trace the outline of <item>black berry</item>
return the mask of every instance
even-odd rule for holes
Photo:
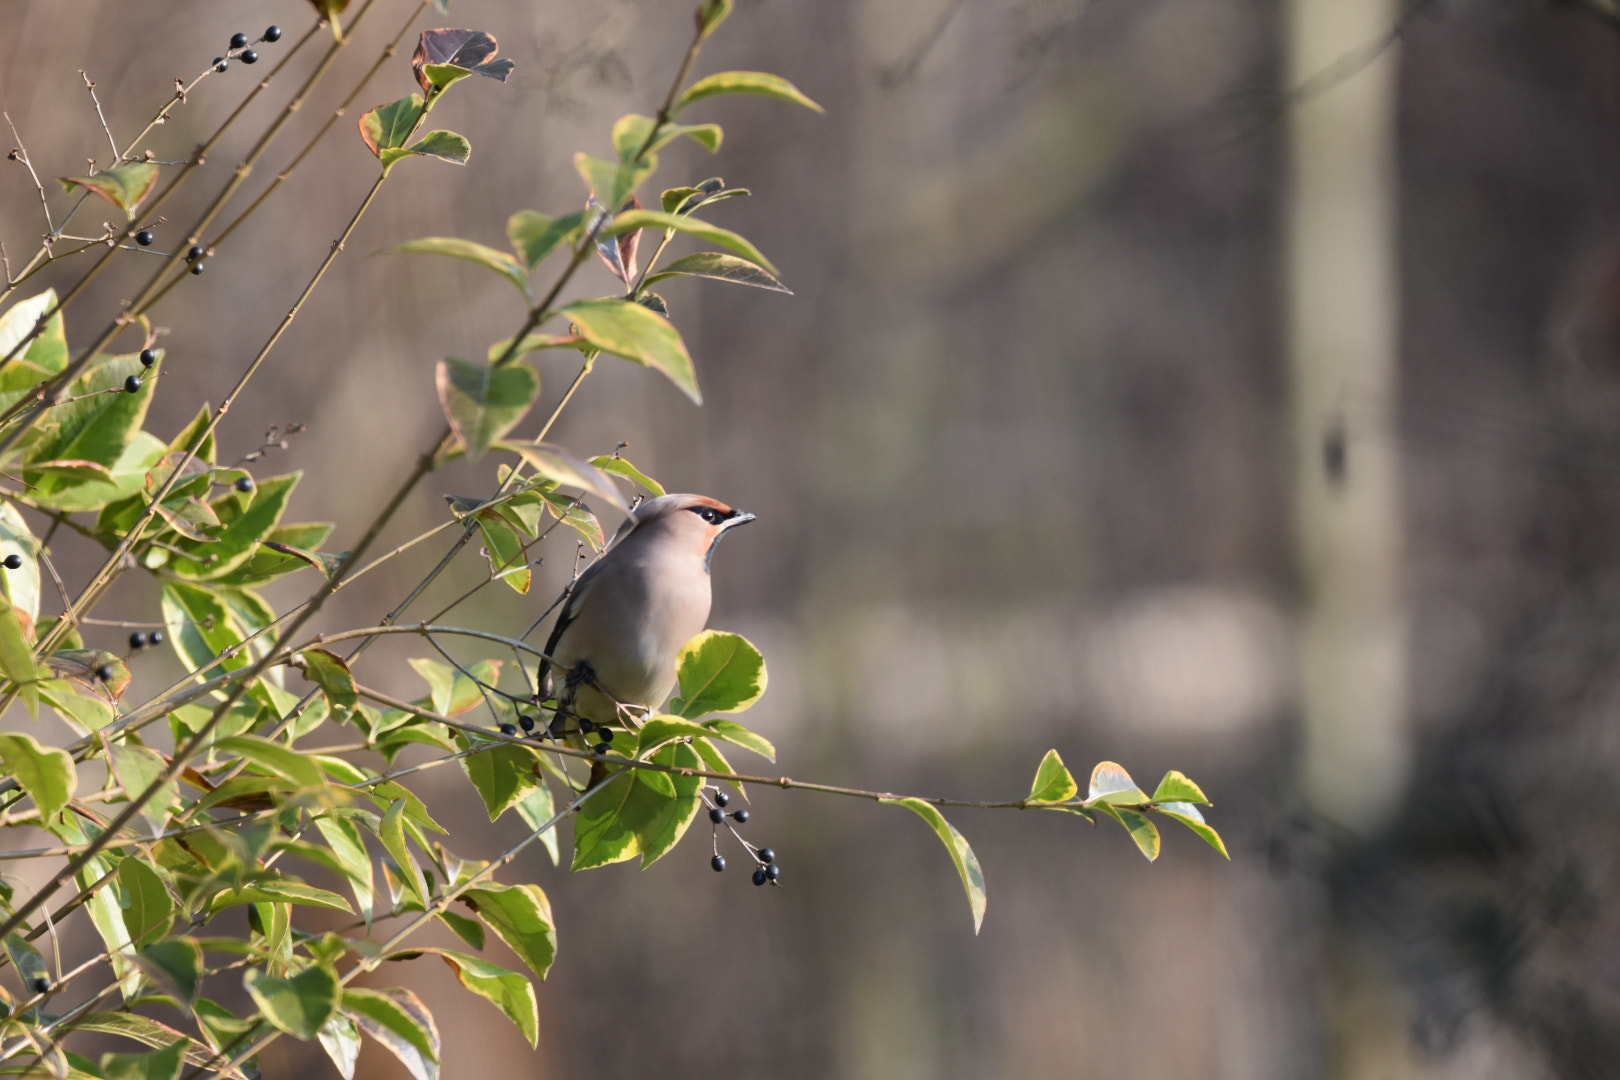
[[[150,645],[155,646],[162,645],[165,639],[163,631],[159,630],[153,630],[149,635],[149,641]]]
[[[22,557],[15,552],[6,556],[3,561],[4,567],[11,570],[20,569],[23,563]]]
[[[604,742],[596,744],[592,748],[595,754],[600,755],[606,755],[609,750],[609,744]]]
[[[231,37],[229,45],[230,49],[240,49],[245,47],[249,42],[248,36],[244,33],[238,32]]]
[[[765,868],[756,868],[752,876],[752,881],[755,886],[763,886],[769,880]]]
[[[263,35],[263,40],[272,43],[279,41],[282,35],[282,31],[280,27],[276,25],[272,25],[266,29]]]
[[[259,58],[259,53],[255,50],[249,49],[240,54],[239,58],[242,63],[250,65],[256,63]]]
[[[758,849],[757,856],[760,862],[767,864],[773,863],[775,859],[775,854],[773,850],[767,847]]]
[[[33,980],[32,987],[37,994],[43,994],[49,992],[50,988],[50,983],[48,979],[43,977],[39,977]]]
[[[717,791],[713,799],[719,807],[724,807],[729,804],[730,798],[729,794],[723,791]]]
[[[599,732],[599,737],[603,743],[612,743],[614,736],[614,730],[607,728],[602,728]]]
[[[595,729],[596,725],[591,721],[582,717],[579,721],[579,731],[584,734],[591,734]]]
[[[229,61],[225,56],[216,58],[213,66],[216,72],[223,72],[227,70],[229,66]]]
[[[535,725],[535,717],[528,715],[519,715],[518,720],[519,724],[524,732],[533,732]]]
[[[712,808],[709,812],[710,821],[716,824],[724,822],[726,815],[724,811],[718,808]]]
[[[711,861],[711,867],[716,872],[721,872],[725,870],[727,864],[726,857],[716,854]]]
[[[97,668],[94,674],[97,679],[103,682],[110,682],[115,676],[115,670],[111,664],[104,664]]]
[[[132,374],[125,379],[124,386],[125,392],[134,393],[140,390],[142,385],[141,378],[137,375]]]
[[[143,350],[139,356],[140,361],[142,365],[149,368],[154,365],[157,360],[157,353],[155,349],[148,348]]]
[[[205,264],[201,262],[196,262],[191,268],[190,272],[194,275],[200,275],[204,272]]]
[[[200,245],[193,245],[188,250],[186,256],[187,261],[195,261],[201,258],[206,254],[206,250]]]
[[[237,479],[234,485],[236,491],[244,493],[251,493],[254,489],[254,484],[252,478],[243,476]]]
[[[508,723],[502,723],[499,729],[502,734],[509,736],[516,736],[519,732],[515,725]]]
[[[765,867],[763,871],[767,879],[773,882],[779,879],[780,875],[780,869],[778,865],[772,864]]]
[[[149,642],[146,633],[141,631],[134,631],[129,638],[129,645],[132,650],[140,650],[145,648]]]
[[[155,234],[150,230],[141,230],[135,234],[134,238],[138,245],[143,246],[149,246],[155,241]]]
[[[745,824],[749,819],[750,815],[748,810],[744,809],[740,809],[732,814],[733,819],[739,824]]]

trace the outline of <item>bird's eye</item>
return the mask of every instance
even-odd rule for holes
[[[710,524],[717,524],[723,519],[723,515],[717,510],[713,508],[706,508],[700,513],[704,520]]]

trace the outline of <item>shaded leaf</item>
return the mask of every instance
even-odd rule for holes
[[[330,719],[337,723],[346,723],[358,704],[359,697],[352,674],[346,661],[328,650],[316,648],[304,649],[299,655],[304,659],[306,678],[318,685],[328,701]]]
[[[603,472],[625,477],[640,485],[657,498],[667,493],[662,485],[641,471],[625,458],[615,455],[603,455],[591,459],[590,464]]]
[[[127,739],[109,743],[108,750],[113,773],[131,800],[150,789],[157,784],[171,761],[156,751]],[[159,787],[145,803],[142,814],[156,833],[166,828],[170,816],[179,805],[180,799],[177,783],[171,780]]]
[[[905,806],[927,822],[945,845],[958,871],[969,901],[976,935],[981,926],[986,904],[984,880],[981,868],[971,848],[965,839],[943,816],[935,806],[920,799],[912,798],[883,798],[880,802]]]
[[[772,762],[776,760],[775,747],[769,740],[737,722],[723,719],[716,719],[703,722],[703,726],[714,738],[746,748]]]
[[[1225,858],[1230,859],[1230,855],[1222,839],[1216,831],[1206,823],[1201,813],[1195,805],[1189,802],[1172,802],[1163,803],[1156,807],[1157,812],[1180,822],[1196,834]]]
[[[451,237],[426,237],[385,248],[383,253],[417,253],[441,255],[464,260],[489,269],[510,281],[527,299],[530,295],[526,268],[512,255],[469,240]]]
[[[341,1015],[333,1014],[317,1033],[317,1038],[344,1080],[353,1080],[360,1048],[359,1030],[353,1021]]]
[[[37,716],[39,691],[38,681],[39,673],[32,654],[33,638],[29,628],[32,622],[24,623],[24,614],[0,597],[0,671],[13,685],[25,702],[31,714]],[[0,757],[4,757],[4,751],[0,748]]]
[[[595,465],[576,457],[566,450],[556,445],[515,442],[502,444],[499,448],[519,455],[534,471],[536,478],[552,481],[564,487],[575,487],[600,496],[621,510],[628,510],[627,500],[612,481]]]
[[[686,256],[667,265],[664,270],[648,276],[645,282],[647,286],[668,278],[683,276],[692,276],[730,282],[762,288],[792,295],[791,291],[767,271],[743,258],[718,252],[701,252]]]
[[[632,162],[639,152],[653,153],[675,139],[684,136],[689,137],[712,153],[718,150],[723,139],[723,131],[718,124],[684,125],[666,122],[649,144],[647,140],[656,121],[652,118],[636,114],[629,114],[620,118],[614,125],[612,136],[615,148],[621,162]]]
[[[437,385],[442,408],[451,426],[470,459],[475,460],[522,419],[540,392],[539,375],[526,364],[516,362],[497,368],[480,365],[455,357],[448,357],[437,366]]]
[[[184,1054],[190,1039],[182,1038],[162,1049],[144,1053],[104,1053],[100,1059],[100,1074],[107,1080],[178,1080],[184,1063]]]
[[[294,790],[315,788],[325,790],[328,785],[319,763],[308,755],[262,736],[244,734],[216,741],[216,748],[221,753],[238,755],[265,772],[288,781]]]
[[[691,104],[710,97],[732,94],[750,94],[767,96],[799,104],[818,112],[824,111],[821,107],[802,93],[787,79],[769,73],[745,71],[729,71],[713,74],[695,82],[684,92],[671,110],[670,116],[677,115]]]
[[[159,875],[140,858],[126,857],[118,862],[117,874],[122,890],[123,917],[131,942],[138,948],[152,943],[166,936],[172,926],[176,906]]]
[[[489,33],[478,30],[445,28],[422,31],[412,59],[413,73],[425,94],[454,80],[447,71],[428,69],[457,68],[468,74],[478,74],[504,82],[515,67],[512,60],[493,60],[498,51],[498,40]]]
[[[560,245],[571,245],[581,231],[585,218],[585,211],[579,211],[558,217],[551,217],[529,209],[514,214],[508,219],[507,231],[513,250],[529,269],[533,269]]]
[[[589,343],[601,351],[628,359],[660,371],[673,382],[695,403],[702,403],[691,358],[679,333],[668,320],[635,303],[616,299],[578,301],[565,306],[560,312],[570,319]]]
[[[524,541],[512,523],[495,510],[477,512],[475,516],[489,558],[491,571],[518,593],[527,595],[532,579],[532,573],[524,546]]]
[[[470,143],[466,138],[456,133],[443,130],[431,131],[417,142],[407,147],[383,149],[378,155],[386,172],[397,161],[408,156],[426,156],[464,166],[469,159],[471,150]]]
[[[646,159],[637,163],[626,163],[607,161],[579,152],[575,157],[576,169],[585,181],[590,192],[602,207],[620,207],[653,170],[653,163]]]
[[[201,946],[189,936],[177,936],[150,944],[141,950],[136,959],[145,970],[165,983],[188,1005],[195,999],[201,982],[203,970],[203,952]]]

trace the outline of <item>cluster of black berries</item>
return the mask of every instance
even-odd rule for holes
[[[141,631],[135,631],[130,634],[128,644],[132,652],[139,651],[150,646],[158,646],[164,643],[165,636],[162,630],[153,630],[149,632]]]
[[[751,879],[754,885],[759,886],[777,882],[781,874],[773,849],[766,847],[755,847],[742,840],[743,845],[757,864]],[[750,818],[750,813],[746,808],[728,813],[725,809],[731,798],[726,792],[717,790],[713,796],[714,805],[709,809],[709,817],[717,840],[719,828],[729,820],[737,824],[746,824]],[[709,865],[716,872],[723,872],[727,866],[727,859],[716,850]]]
[[[245,33],[239,32],[230,37],[229,50],[237,53],[236,58],[249,65],[256,63],[260,55],[255,49],[247,48],[251,41]],[[280,26],[272,25],[264,33],[259,41],[271,43],[278,42],[282,35]],[[228,70],[230,57],[226,55],[215,58],[213,66],[216,73]]]

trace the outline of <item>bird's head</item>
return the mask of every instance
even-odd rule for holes
[[[714,547],[723,535],[732,528],[755,520],[755,515],[729,506],[715,499],[695,494],[671,494],[644,501],[635,511],[627,526],[637,535],[659,535],[702,557],[706,568],[712,559]]]

